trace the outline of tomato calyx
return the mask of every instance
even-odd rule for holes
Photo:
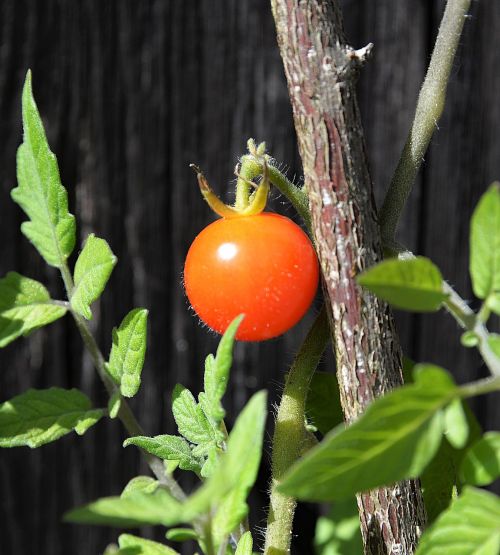
[[[266,153],[264,141],[257,146],[251,138],[248,142],[248,148],[250,156],[262,167],[262,178],[259,184],[256,183],[240,172],[240,165],[236,165],[235,174],[238,178],[236,188],[236,200],[234,205],[229,205],[223,202],[215,193],[212,189],[200,168],[193,164],[189,165],[196,173],[200,191],[202,195],[212,210],[220,216],[224,218],[232,218],[246,216],[251,216],[259,214],[265,209],[269,192],[270,186],[268,171],[268,161],[270,158]]]

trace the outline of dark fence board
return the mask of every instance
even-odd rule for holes
[[[189,162],[201,164],[217,192],[224,193],[233,181],[232,169],[249,136],[266,140],[275,157],[288,163],[290,175],[301,176],[290,108],[268,1],[262,0],[107,0],[4,0],[0,5],[0,194],[1,217],[0,274],[12,269],[46,282],[55,296],[63,294],[59,276],[45,267],[18,229],[23,216],[8,197],[15,182],[15,152],[21,138],[20,93],[27,67],[33,68],[35,94],[79,224],[79,244],[91,230],[107,239],[120,260],[104,296],[95,308],[94,332],[105,353],[110,349],[110,330],[133,305],[150,308],[149,342],[142,389],[132,404],[149,434],[174,430],[167,399],[178,380],[195,390],[201,382],[204,356],[216,347],[217,339],[200,326],[190,312],[182,288],[182,264],[191,240],[213,218],[200,198]],[[500,176],[497,131],[499,127],[500,51],[494,46],[500,25],[500,5],[496,2],[475,2],[454,70],[445,114],[409,203],[399,237],[412,248],[432,257],[465,296],[472,298],[467,269],[468,218],[477,199],[490,181]],[[33,452],[23,448],[0,452],[0,514],[3,552],[15,554],[98,554],[118,535],[115,530],[61,524],[59,517],[66,509],[102,495],[117,494],[131,477],[145,469],[133,448],[121,449],[123,433],[118,422],[101,423],[81,438],[68,437]],[[360,99],[376,196],[380,202],[402,148],[439,20],[443,2],[399,0],[343,0],[347,32],[354,46],[375,42],[374,57],[360,76]],[[31,387],[80,387],[101,405],[106,397],[69,318],[12,345],[0,352],[0,401]],[[284,337],[261,345],[238,344],[227,405],[230,422],[252,392],[268,387],[275,403],[287,366],[313,315]],[[446,315],[427,317],[397,314],[404,350],[416,359],[437,361],[454,371],[460,380],[484,373],[477,356],[457,346],[459,331]],[[296,553],[310,553],[316,507],[302,506],[297,517],[306,529],[296,540]],[[254,499],[253,525],[264,526],[269,442]],[[486,427],[498,427],[499,406],[492,400],[477,405]],[[273,208],[291,216],[293,211],[273,192]],[[333,367],[330,355],[325,366]]]

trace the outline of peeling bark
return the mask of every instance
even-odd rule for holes
[[[400,345],[391,312],[387,305],[359,287],[355,280],[356,275],[382,258],[380,235],[365,151],[363,134],[355,90],[357,74],[371,49],[371,45],[356,51],[346,44],[340,10],[335,0],[271,0],[291,100],[313,223],[313,231],[323,275],[323,284],[331,319],[342,405],[347,423],[355,420],[373,399],[402,384]],[[418,481],[404,481],[394,486],[359,495],[358,500],[365,554],[408,554],[413,553],[425,522],[425,511]]]

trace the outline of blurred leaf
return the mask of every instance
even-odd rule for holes
[[[0,405],[0,447],[10,447],[27,446],[35,448],[53,441],[74,430],[78,435],[82,435],[86,430],[97,422],[103,415],[103,409],[92,409],[90,400],[81,392],[75,389],[68,390],[54,387],[49,389],[39,390],[30,389],[23,393]]]
[[[404,386],[372,402],[366,411],[356,422],[346,429],[339,427],[328,435],[318,446],[307,453],[286,475],[278,490],[304,500],[324,501],[352,497],[356,492],[364,491],[405,478],[418,476],[433,457],[440,445],[444,426],[442,410],[457,394],[458,390],[445,370],[429,365],[419,365],[415,371],[416,385]]]
[[[462,400],[462,409],[466,416],[469,432],[466,445],[460,449],[453,448],[448,441],[445,436],[438,451],[432,460],[427,466],[420,477],[429,525],[450,505],[450,504],[460,491],[459,467],[468,448],[482,436],[482,430],[476,418],[470,409],[466,401]]]
[[[500,501],[498,497],[485,491],[467,487],[459,497],[436,521],[431,527],[424,532],[415,555],[440,555],[444,554],[463,555],[497,555],[500,551]]]
[[[175,460],[179,462],[179,467],[184,470],[190,470],[199,473],[201,470],[201,461],[194,456],[188,443],[182,437],[169,435],[154,436],[156,437],[138,436],[129,438],[124,442],[123,447],[134,445],[164,460]]]
[[[159,486],[159,482],[153,478],[148,476],[137,476],[130,480],[123,490],[121,494],[121,498],[126,498],[131,496],[139,492],[147,494],[151,494],[155,492]]]
[[[0,347],[4,347],[22,335],[25,335],[62,317],[66,312],[66,308],[53,303],[47,290],[41,283],[14,272],[9,272],[4,278],[0,279]]]
[[[253,541],[250,531],[246,531],[241,537],[236,548],[235,555],[252,555]]]
[[[492,292],[488,297],[486,301],[486,303],[489,309],[493,312],[498,315],[500,315],[500,292]]]
[[[386,260],[369,269],[359,276],[357,280],[359,284],[365,287],[378,296],[396,307],[407,310],[421,312],[430,312],[438,310],[446,297],[442,288],[443,281],[440,271],[429,259],[422,257],[404,260],[392,259]]]
[[[463,407],[462,399],[456,399],[448,405],[445,411],[445,436],[452,446],[458,449],[463,448],[467,442],[469,434],[469,429],[467,419]]]
[[[62,186],[56,158],[49,148],[42,122],[33,97],[30,71],[28,71],[22,94],[23,142],[17,151],[17,172],[18,186],[11,191],[12,198],[24,211],[30,219],[21,225],[21,231],[32,243],[49,265],[61,268],[74,248],[76,228],[74,216],[68,212],[67,190]]]
[[[462,346],[469,348],[476,347],[479,343],[479,338],[477,334],[473,331],[467,331],[462,334],[460,339]]]
[[[178,552],[167,546],[154,541],[145,539],[129,534],[122,534],[119,538],[119,545],[121,549],[126,548],[138,548],[137,555],[179,555]]]
[[[460,472],[462,480],[467,484],[484,486],[491,483],[500,477],[500,432],[488,432],[468,450],[462,462]]]
[[[315,541],[314,539],[316,555],[358,555],[363,552],[363,546],[360,529],[360,525],[358,509],[355,498],[350,498],[343,501],[339,501],[334,503],[328,515],[319,517],[316,526]]]
[[[71,510],[64,515],[64,520],[68,522],[74,522],[86,524],[92,524],[131,528],[146,525],[159,525],[170,526],[183,522],[182,505],[163,489],[158,489],[152,494],[145,493],[138,491],[124,497],[111,497],[103,498],[84,506]]]
[[[122,401],[121,395],[119,391],[115,391],[110,398],[108,404],[108,413],[111,419],[113,419],[117,417],[121,407],[121,399]]]
[[[233,488],[223,499],[218,507],[212,521],[212,534],[215,547],[218,548],[224,539],[241,523],[248,513],[248,507],[246,500],[249,490],[252,484],[248,487],[241,486]]]
[[[343,422],[343,414],[340,402],[340,396],[337,379],[334,373],[319,372],[315,372],[312,378],[306,401],[306,414],[314,426],[324,435],[325,435],[337,425]]]
[[[488,344],[490,348],[497,357],[500,358],[500,335],[498,334],[490,333],[488,337]]]
[[[87,319],[92,319],[92,314],[89,306],[99,298],[103,291],[114,267],[117,261],[108,244],[105,240],[98,238],[93,234],[90,234],[87,239],[83,248],[75,264],[74,279],[75,285],[70,300],[72,308]]]
[[[198,534],[191,528],[172,528],[166,532],[166,538],[171,541],[181,542],[192,540],[198,541]]]
[[[133,397],[139,389],[141,381],[141,374],[145,357],[147,338],[147,321],[148,313],[147,309],[137,308],[132,310],[125,316],[118,329],[113,328],[113,341],[110,354],[109,361],[106,366],[108,372],[119,386],[123,396],[128,397]]]
[[[470,234],[470,262],[469,266],[474,294],[481,299],[486,299],[489,295],[500,291],[500,183],[494,182],[482,196],[472,216]]]

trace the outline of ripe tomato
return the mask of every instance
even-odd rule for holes
[[[291,219],[272,213],[261,213],[256,215],[217,220],[208,226],[196,237],[187,254],[184,271],[184,284],[189,301],[201,320],[214,330],[222,334],[231,321],[242,312],[245,316],[236,336],[238,340],[261,341],[281,335],[295,325],[307,311],[315,295],[319,274],[317,258],[313,247],[307,235]]]

